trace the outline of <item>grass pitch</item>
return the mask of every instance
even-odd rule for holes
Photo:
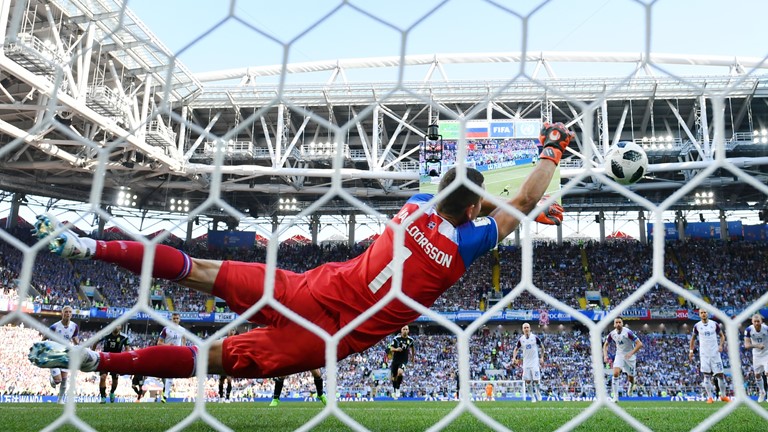
[[[79,418],[98,431],[123,432],[164,431],[190,415],[195,407],[190,403],[151,404],[120,403],[103,405],[95,404],[77,404],[76,413]],[[343,402],[339,405],[345,413],[371,431],[422,431],[432,426],[457,406],[456,402]],[[284,402],[276,408],[269,408],[265,402],[258,403],[206,404],[206,411],[234,431],[292,431],[322,412],[322,404],[307,402]],[[535,405],[522,402],[477,402],[477,407],[506,427],[518,431],[549,431],[557,429],[590,405],[584,402],[543,402]],[[654,431],[688,431],[723,406],[722,402],[712,405],[695,402],[628,402],[619,404],[633,416]],[[56,404],[3,404],[0,410],[0,429],[4,431],[38,431],[55,421],[63,414],[64,407]],[[710,430],[728,432],[768,431],[768,422],[745,407],[741,406]],[[626,431],[634,429],[607,409],[603,409],[579,427],[578,431]],[[468,413],[464,413],[444,430],[449,431],[487,431],[491,429]],[[332,415],[323,420],[312,430],[323,431],[347,431],[351,429]],[[184,431],[213,431],[209,425],[197,420]],[[66,424],[56,430],[62,431],[77,431],[75,426]]]

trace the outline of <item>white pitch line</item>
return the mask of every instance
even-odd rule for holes
[[[509,183],[513,181],[513,180],[520,179],[527,177],[527,173],[526,175],[523,175],[511,177],[504,180],[496,181],[491,181],[490,184],[507,183]]]

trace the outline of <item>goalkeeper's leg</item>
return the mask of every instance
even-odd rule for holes
[[[49,249],[54,253],[69,259],[94,259],[115,264],[137,274],[141,273],[145,247],[140,241],[102,241],[78,236],[71,231],[64,229],[54,216],[47,214],[38,216],[35,225],[34,235],[40,239],[49,240]],[[221,261],[194,259],[181,251],[166,245],[156,245],[152,274],[154,278],[166,279],[211,295],[213,286],[221,266]],[[55,231],[60,233],[54,236]]]
[[[132,351],[119,353],[97,352],[87,348],[80,348],[76,351],[54,341],[48,340],[34,343],[30,350],[29,359],[32,364],[42,368],[58,368],[65,367],[69,364],[70,356],[76,353],[81,356],[80,370],[87,372],[106,372],[124,375],[135,375],[154,376],[160,378],[186,378],[193,375],[198,351],[196,347],[185,347],[169,345],[153,346]],[[222,362],[222,341],[215,341],[208,352],[209,374],[220,374],[224,373]],[[65,376],[62,372],[62,383]]]

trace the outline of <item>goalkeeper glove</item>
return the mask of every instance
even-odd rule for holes
[[[535,221],[542,224],[549,225],[561,225],[563,218],[563,212],[564,210],[562,206],[556,202],[555,202],[546,209],[536,217]],[[539,203],[540,203],[548,198],[546,195]]]
[[[563,124],[558,122],[553,124],[545,123],[541,129],[539,138],[542,149],[540,155],[540,159],[548,159],[558,165],[563,153],[569,145],[571,139],[575,136],[573,132],[569,131]]]

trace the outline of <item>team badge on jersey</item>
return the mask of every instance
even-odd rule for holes
[[[427,224],[427,228],[431,230],[436,228],[436,223],[433,221],[431,221]]]
[[[473,224],[477,227],[488,225],[491,223],[490,219],[486,217],[479,217],[473,221]]]

